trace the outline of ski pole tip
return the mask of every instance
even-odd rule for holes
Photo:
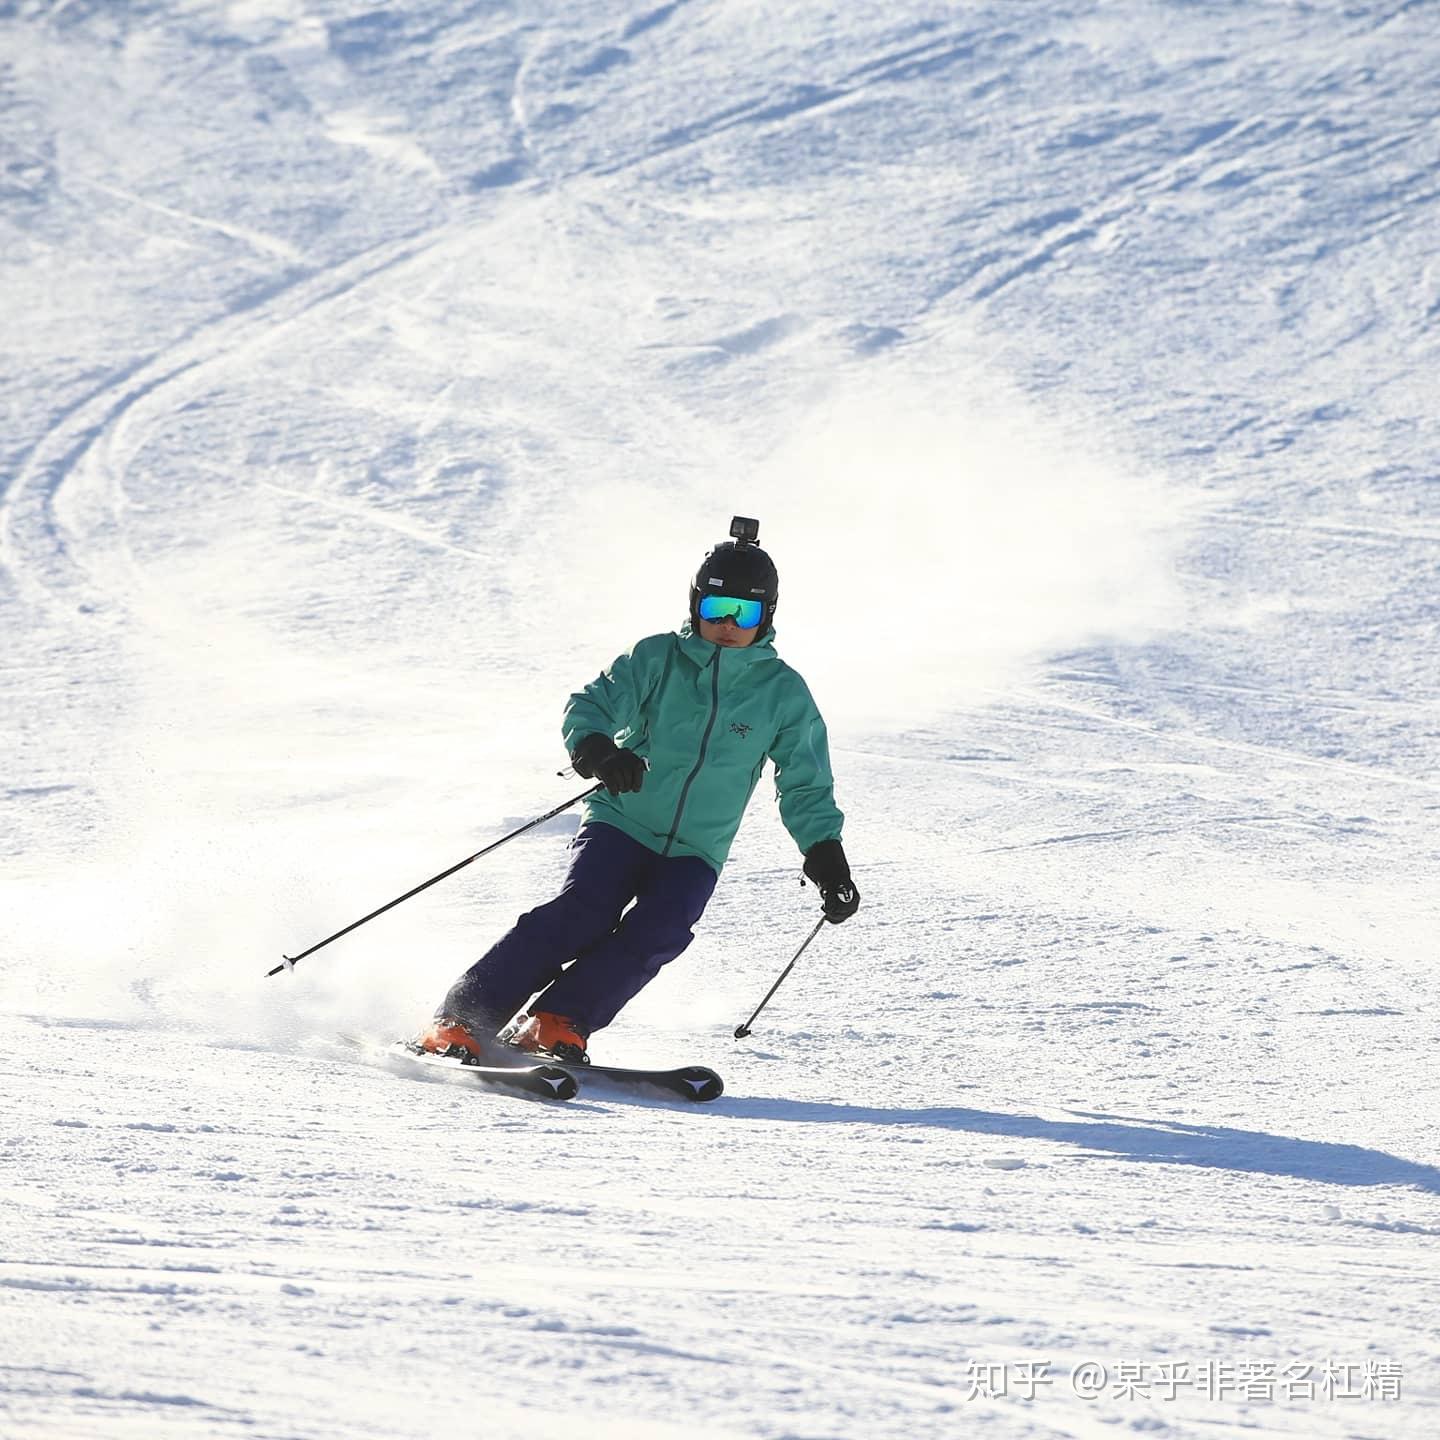
[[[747,1025],[742,1024],[735,1029],[734,1034],[734,1038],[738,1040],[748,1037],[751,1032]]]

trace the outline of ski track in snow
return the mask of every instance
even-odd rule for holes
[[[163,351],[125,369],[92,394],[57,417],[49,430],[21,458],[16,474],[0,502],[0,560],[29,594],[83,583],[85,569],[108,533],[123,530],[113,492],[114,466],[106,460],[122,426],[133,422],[143,407],[164,418],[183,407],[184,385],[207,384],[207,371],[217,366],[243,363],[252,347],[272,344],[310,310],[354,293],[357,287],[416,256],[434,236],[408,236],[324,271],[278,282],[277,293],[242,311],[229,313],[187,335]],[[76,548],[56,514],[62,489],[79,481],[89,492],[77,503],[101,509],[84,541],[78,563],[71,555]],[[121,589],[122,578],[106,574],[102,582]]]
[[[0,281],[5,301],[0,507],[4,831],[0,1434],[30,1437],[455,1435],[673,1437],[1431,1436],[1440,1422],[1433,992],[1440,654],[1435,545],[1435,30],[1425,5],[1182,7],[1158,3],[755,8],[712,3],[372,8],[297,0],[113,8],[39,2],[0,7]],[[677,601],[686,570],[734,510],[761,516],[787,578],[781,642],[827,709],[862,912],[822,933],[743,1046],[730,1037],[814,921],[790,841],[760,797],[694,946],[596,1043],[600,1058],[713,1063],[728,1092],[705,1108],[592,1093],[558,1106],[358,1063],[337,1032],[387,1040],[419,1023],[458,968],[560,875],[568,814],[274,981],[272,963],[563,797],[553,720],[564,695]],[[1173,589],[1141,572],[1147,535],[1172,546]],[[929,680],[880,662],[907,643]]]

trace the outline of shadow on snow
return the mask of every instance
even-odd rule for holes
[[[1279,1176],[1352,1186],[1405,1185],[1440,1194],[1440,1169],[1368,1148],[1213,1125],[1198,1125],[1077,1111],[1075,1120],[1060,1120],[958,1107],[900,1109],[767,1099],[730,1098],[715,1108],[727,1115],[753,1119],[813,1123],[880,1124],[894,1126],[922,1126],[1009,1138],[1061,1143],[1142,1163],[1175,1164]]]

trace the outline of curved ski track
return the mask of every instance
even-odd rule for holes
[[[60,412],[40,439],[21,456],[12,482],[0,496],[0,565],[12,576],[20,595],[33,603],[88,613],[119,603],[99,572],[106,565],[94,563],[100,545],[125,546],[112,467],[106,463],[106,451],[143,402],[155,403],[183,381],[194,384],[201,375],[250,348],[271,342],[304,316],[345,296],[441,243],[454,226],[445,223],[384,241],[323,269],[282,280],[263,300],[198,324],[168,346],[125,367],[96,389]],[[90,487],[86,497],[105,517],[105,525],[87,524],[84,534],[69,534],[55,511],[61,491],[77,483]]]

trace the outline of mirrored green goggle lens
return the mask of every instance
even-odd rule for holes
[[[699,602],[699,615],[704,621],[716,621],[731,617],[741,629],[752,629],[758,626],[762,617],[764,606],[760,600],[715,595],[704,595]]]

